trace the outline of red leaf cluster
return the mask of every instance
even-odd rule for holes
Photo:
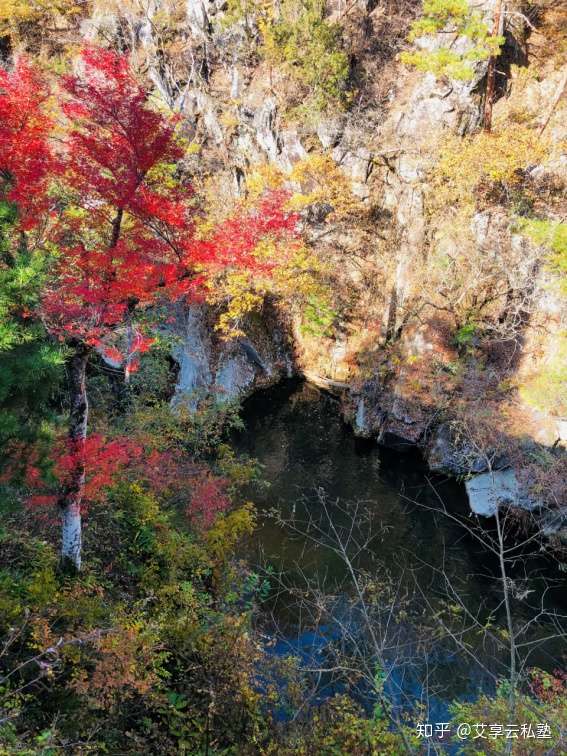
[[[64,213],[56,233],[61,253],[53,284],[43,300],[43,315],[52,332],[63,340],[73,339],[102,348],[105,335],[121,324],[130,322],[135,308],[163,299],[168,300],[195,296],[203,286],[205,268],[213,271],[233,267],[257,268],[267,272],[275,263],[260,262],[253,254],[260,240],[267,236],[285,236],[294,234],[298,219],[282,210],[288,194],[279,191],[263,199],[253,213],[233,215],[205,239],[196,237],[190,186],[177,179],[163,180],[162,169],[175,164],[183,154],[175,139],[176,119],[168,118],[151,108],[146,90],[134,78],[126,57],[101,48],[88,48],[82,52],[81,74],[63,78],[64,110],[70,125],[65,147],[65,181],[74,211]],[[129,370],[135,369],[136,361],[125,355]]]
[[[30,506],[52,506],[57,502],[59,491],[63,490],[79,464],[85,463],[85,482],[83,492],[83,504],[99,503],[105,501],[108,489],[115,481],[118,473],[128,467],[140,464],[144,457],[144,450],[141,445],[124,437],[108,440],[99,434],[92,434],[83,441],[71,442],[68,438],[62,439],[54,445],[51,455],[53,482],[45,482],[41,470],[31,461],[26,470],[26,482],[33,492],[27,501]]]
[[[193,488],[190,502],[187,508],[187,513],[193,522],[206,529],[210,527],[218,514],[227,510],[230,506],[230,499],[227,493],[228,482],[226,479],[217,477],[210,474],[205,474],[201,479],[197,481]]]
[[[107,499],[109,488],[120,479],[129,478],[146,486],[153,493],[187,501],[186,512],[193,523],[203,528],[210,528],[217,514],[229,509],[228,483],[226,479],[213,475],[205,465],[196,463],[181,451],[167,451],[147,450],[140,442],[122,436],[109,439],[100,434],[91,434],[82,442],[72,442],[67,438],[60,438],[51,451],[51,473],[48,480],[39,462],[39,458],[33,449],[28,449],[28,461],[25,471],[25,482],[32,492],[26,503],[33,508],[53,507],[57,503],[60,493],[71,479],[78,465],[84,465],[85,473],[82,507],[85,512],[90,505],[104,503]]]
[[[20,229],[29,230],[38,224],[49,203],[47,191],[49,182],[61,169],[50,150],[49,138],[53,125],[52,120],[44,112],[44,105],[49,93],[45,83],[35,69],[23,59],[18,58],[12,71],[0,70],[0,196],[18,206]]]
[[[82,73],[78,76],[67,76],[62,80],[63,89],[69,97],[63,108],[72,125],[68,137],[67,181],[77,192],[81,202],[89,207],[95,215],[107,205],[129,211],[140,217],[159,218],[163,215],[171,222],[182,224],[182,208],[175,212],[177,197],[166,197],[147,182],[148,173],[159,163],[176,161],[183,156],[174,139],[175,120],[168,119],[148,106],[148,95],[132,75],[127,57],[102,48],[92,47],[83,50],[81,56]]]

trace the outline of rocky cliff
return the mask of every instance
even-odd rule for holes
[[[142,73],[150,78],[161,101],[181,114],[190,148],[185,167],[216,208],[246,198],[257,175],[276,181],[306,199],[301,206],[303,232],[310,248],[322,263],[332,305],[333,321],[318,333],[302,330],[299,315],[287,301],[272,301],[248,321],[245,338],[221,340],[212,337],[214,314],[205,304],[177,315],[179,383],[174,401],[195,401],[200,392],[215,392],[221,397],[235,398],[291,372],[303,373],[341,395],[343,411],[357,433],[397,447],[420,445],[433,470],[453,475],[490,474],[499,499],[532,509],[539,503],[555,511],[549,532],[566,527],[557,513],[563,494],[565,428],[564,347],[567,308],[543,240],[525,230],[528,218],[560,223],[565,217],[567,115],[564,22],[560,2],[505,3],[504,42],[497,62],[492,135],[481,133],[488,60],[477,61],[472,78],[462,81],[408,69],[397,59],[420,4],[387,0],[326,3],[324,17],[339,27],[349,68],[348,99],[313,113],[301,106],[305,83],[262,53],[263,3],[152,0],[148,5],[99,3],[80,29],[87,39],[110,40],[132,50]],[[469,486],[472,504],[481,513],[491,510],[480,479]],[[495,3],[487,0],[478,6],[490,25]],[[444,42],[434,37],[417,41],[430,50]],[[466,49],[467,41],[455,36],[454,47]]]

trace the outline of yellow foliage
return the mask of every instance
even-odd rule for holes
[[[511,187],[519,185],[522,179],[521,171],[531,165],[545,161],[549,153],[549,144],[534,131],[518,123],[513,129],[499,127],[492,132],[482,132],[463,138],[451,135],[446,139],[439,156],[439,160],[433,172],[433,191],[432,202],[433,206],[443,207],[454,205],[470,208],[474,207],[474,192],[483,183],[501,184]]]
[[[249,199],[255,201],[267,190],[279,189],[285,186],[291,187],[293,192],[286,207],[292,211],[300,211],[311,205],[318,204],[328,204],[334,209],[329,217],[336,221],[358,211],[360,207],[360,200],[354,195],[348,178],[328,153],[314,152],[297,162],[288,173],[270,164],[261,164],[248,176],[246,185]]]
[[[201,146],[196,142],[192,142],[187,144],[186,151],[186,156],[198,154],[201,150]]]
[[[326,268],[306,246],[298,244],[286,249],[270,240],[263,240],[256,249],[254,255],[260,262],[266,263],[270,270],[263,274],[259,270],[232,271],[213,278],[208,283],[209,291],[208,302],[223,308],[217,322],[216,329],[227,339],[244,336],[243,326],[245,318],[252,313],[259,311],[267,295],[277,296],[287,303],[288,307],[298,306],[303,309],[302,305],[318,303],[319,308],[328,309],[328,290],[322,281]]]
[[[352,193],[349,180],[330,155],[323,153],[313,153],[296,164],[290,173],[289,179],[301,185],[301,191],[293,196],[290,202],[290,208],[300,210],[309,205],[323,203],[329,203],[333,208],[333,219],[336,220],[355,212],[359,206],[359,201]]]
[[[305,246],[301,245],[294,250],[285,264],[276,269],[273,276],[273,284],[279,294],[287,299],[295,297],[305,299],[322,296],[321,277],[326,273],[326,266]]]
[[[251,502],[246,502],[242,506],[227,513],[222,514],[217,517],[214,524],[206,533],[205,540],[209,551],[216,563],[222,563],[233,551],[235,546],[241,538],[252,533],[255,527],[256,519],[255,511]]]
[[[272,163],[263,163],[255,166],[254,170],[247,176],[246,185],[249,199],[254,202],[261,197],[266,190],[272,190],[282,188],[286,180],[286,174]]]
[[[260,307],[264,297],[254,290],[254,277],[250,271],[228,273],[224,280],[220,296],[227,302],[225,311],[220,316],[215,329],[232,338],[245,335],[240,326],[243,318]],[[216,282],[210,285],[214,292],[208,301],[214,301],[218,299],[219,293]]]
[[[227,132],[233,131],[239,126],[240,122],[239,118],[236,112],[229,110],[225,110],[220,116],[219,120]]]
[[[328,269],[309,248],[300,243],[282,245],[269,238],[261,241],[254,251],[255,259],[266,265],[264,273],[261,268],[251,271],[226,271],[212,277],[208,283],[208,302],[221,310],[215,328],[226,338],[242,337],[246,317],[260,309],[267,295],[278,297],[291,308],[296,307],[301,312],[304,326],[319,332],[329,325],[334,316],[329,300],[330,293],[325,281]],[[248,174],[246,184],[246,198],[241,204],[243,208],[256,206],[258,201],[266,192],[284,188],[294,189],[286,205],[287,211],[298,212],[313,204],[327,204],[332,206],[332,220],[340,220],[359,210],[360,202],[352,193],[349,180],[328,154],[312,153],[287,172],[271,164],[259,164]],[[212,229],[210,219],[214,217],[219,223],[230,211],[225,202],[222,207],[211,183],[206,216],[210,221],[199,224],[198,234],[204,238]]]
[[[84,11],[84,4],[79,0],[0,0],[0,33],[15,33],[19,24],[39,21],[46,18],[77,16]]]

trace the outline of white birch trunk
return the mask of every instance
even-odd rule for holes
[[[69,441],[71,450],[75,457],[74,465],[60,495],[59,502],[62,520],[61,564],[64,571],[77,572],[81,570],[81,509],[85,480],[85,444],[87,432],[88,412],[88,403],[86,391],[86,370],[89,354],[88,349],[83,345],[79,344],[70,362],[69,369],[69,381],[71,405],[70,411]]]
[[[81,548],[82,544],[81,529],[81,513],[79,505],[75,504],[64,508],[62,512],[62,537],[61,556],[63,563],[72,565],[73,569],[77,571],[81,570]]]

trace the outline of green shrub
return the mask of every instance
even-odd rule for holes
[[[299,109],[301,115],[317,114],[332,108],[344,108],[348,103],[348,83],[350,68],[348,56],[343,47],[342,29],[338,23],[328,21],[325,17],[325,0],[281,0],[278,12],[271,5],[259,0],[229,0],[227,18],[232,21],[247,19],[254,14],[263,40],[260,49],[261,56],[274,66],[280,67],[307,91],[307,99]]]
[[[412,26],[408,41],[413,42],[420,37],[442,33],[447,34],[447,44],[432,50],[414,50],[410,52],[403,52],[400,57],[404,63],[425,72],[432,72],[438,77],[446,76],[452,79],[467,81],[474,77],[476,63],[498,54],[505,39],[500,36],[493,37],[480,12],[471,8],[467,0],[423,0],[423,15]],[[451,48],[453,34],[465,38],[470,42],[467,52],[457,52]]]
[[[520,231],[525,235],[532,239],[536,244],[547,247],[550,251],[550,266],[560,279],[560,286],[563,293],[567,294],[567,223],[538,219],[523,219],[520,223]]]
[[[64,354],[61,348],[48,342],[44,328],[38,318],[33,316],[40,299],[49,257],[44,252],[28,250],[23,243],[15,244],[17,211],[14,205],[5,201],[0,201],[0,446],[15,440],[30,441],[34,439],[42,422],[49,414],[49,403],[56,391],[63,375]]]

